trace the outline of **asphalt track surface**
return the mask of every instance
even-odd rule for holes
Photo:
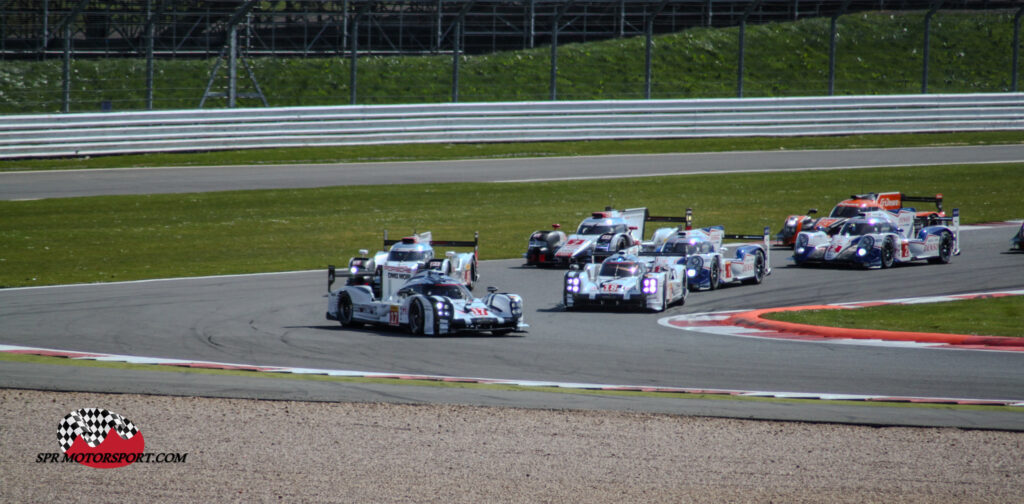
[[[246,364],[504,379],[749,390],[992,399],[1024,399],[1024,357],[1021,353],[845,345],[738,338],[663,327],[656,322],[663,316],[682,313],[977,292],[1024,287],[1024,254],[1006,253],[1013,227],[1002,226],[961,233],[963,253],[948,265],[909,265],[887,270],[806,269],[789,266],[783,250],[771,255],[774,272],[759,286],[729,286],[713,292],[693,292],[685,304],[660,313],[565,312],[560,304],[562,271],[524,267],[519,259],[483,262],[478,295],[489,284],[525,296],[529,333],[509,336],[416,337],[382,328],[345,329],[324,319],[326,275],[323,271],[0,290],[0,343],[72,350]],[[466,403],[471,404],[642,410],[719,416],[912,425],[945,425],[1024,430],[1024,411],[985,412],[833,405],[756,404],[744,401],[607,398],[545,393],[439,389],[434,387],[352,384],[138,372],[0,362],[0,377],[6,386],[60,390],[106,391],[294,399]]]
[[[798,170],[813,170],[976,163],[1024,162],[1024,145],[991,146],[929,147],[892,149],[858,149],[791,151],[775,151],[563,157],[445,161],[350,163],[315,165],[247,165],[233,166],[13,172],[0,172],[0,200],[56,198],[114,194],[148,194],[260,189],[302,188],[349,185],[556,180],[682,174]]]
[[[1024,287],[1024,254],[1007,254],[1010,226],[962,232],[963,254],[948,265],[913,265],[882,271],[789,267],[783,250],[772,253],[773,274],[760,286],[738,286],[691,294],[686,304],[662,314],[585,312],[566,312],[559,306],[562,271],[523,268],[519,259],[483,263],[481,288],[489,284],[525,296],[530,333],[506,337],[474,336],[423,338],[377,328],[346,330],[324,319],[325,271],[0,290],[0,343],[71,350],[247,364],[522,380],[819,393],[1024,400],[1024,357],[1021,353],[844,345],[728,337],[659,326],[657,319],[672,314],[979,292]],[[914,149],[769,152],[358,164],[321,166],[130,169],[0,174],[0,199],[301,187],[353,184],[520,180],[711,172],[841,168],[1024,160],[1024,145]],[[887,424],[955,426],[1024,430],[1024,413],[834,405],[822,400],[812,404],[603,396],[284,380],[0,362],[0,385],[11,387],[104,392],[149,393],[304,400],[429,402],[553,408],[621,409],[731,417]],[[339,265],[348,258],[331,258]]]

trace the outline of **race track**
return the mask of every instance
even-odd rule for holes
[[[979,163],[1024,162],[1024,145],[977,146],[789,151],[771,151],[529,158],[400,162],[350,163],[312,165],[257,165],[159,168],[131,168],[54,171],[0,172],[0,200],[36,199],[121,194],[177,193],[261,189],[303,188],[347,185],[554,180],[683,174],[797,170],[816,170]]]
[[[771,255],[774,272],[761,286],[726,287],[714,292],[692,292],[685,306],[672,308],[664,314],[587,312],[566,312],[559,306],[562,271],[523,267],[520,260],[485,261],[478,293],[490,284],[526,297],[529,334],[508,336],[415,337],[381,328],[346,330],[324,319],[325,272],[311,272],[0,290],[0,343],[73,350],[248,364],[506,379],[749,390],[995,399],[1024,399],[1024,368],[1020,352],[921,349],[758,340],[685,331],[659,326],[657,320],[667,314],[973,292],[1024,287],[1024,255],[1004,253],[1011,228],[1003,226],[962,232],[964,254],[948,265],[911,265],[883,271],[805,269],[787,266],[784,250]],[[397,394],[405,400],[416,400],[404,392]],[[1024,428],[1024,415],[1014,415],[1018,420]],[[16,368],[0,367],[6,375]]]
[[[565,312],[560,305],[561,271],[522,267],[522,260],[484,261],[478,295],[489,285],[525,296],[529,334],[508,336],[415,337],[379,328],[346,330],[324,318],[326,273],[319,271],[0,290],[0,344],[131,355],[258,365],[487,378],[646,386],[1006,400],[1024,400],[1024,354],[1017,352],[901,348],[893,346],[843,345],[730,337],[664,327],[657,320],[671,314],[980,292],[1024,288],[1024,254],[1007,254],[1011,226],[995,226],[961,232],[963,254],[948,265],[917,264],[876,271],[790,267],[785,249],[772,251],[773,273],[761,286],[729,286],[714,292],[692,292],[686,303],[661,314],[590,312]],[[0,362],[0,377],[5,385],[29,388],[300,399],[470,403],[550,407],[631,409],[742,417],[1024,429],[1024,413],[986,413],[878,407],[835,407],[825,404],[797,406],[695,400],[631,399],[363,384],[359,385],[144,372]],[[879,164],[906,164],[927,150],[897,149],[883,157]],[[555,158],[554,164],[574,163],[576,176],[601,176],[583,164]],[[986,148],[948,149],[966,158],[985,156]],[[1024,157],[1019,146],[1000,151],[1002,158]],[[101,185],[88,188],[88,194],[117,193]],[[178,170],[176,180],[184,182],[193,171]],[[732,166],[742,165],[747,154],[736,154]],[[829,156],[821,153],[815,162],[824,166]],[[72,178],[91,180],[84,172]],[[75,182],[60,187],[87,187]],[[340,265],[348,258],[333,258]]]

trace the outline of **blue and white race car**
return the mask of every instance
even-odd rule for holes
[[[646,222],[684,222],[684,217],[672,217],[650,216],[646,208],[635,208],[619,211],[608,207],[603,211],[595,212],[581,222],[575,233],[566,235],[556,223],[550,231],[535,231],[531,234],[525,257],[528,265],[565,265],[589,262],[599,262],[621,251],[631,254],[639,253],[644,247],[643,239]]]
[[[628,307],[659,312],[674,303],[684,304],[688,292],[685,266],[679,262],[680,257],[654,253],[629,254],[621,251],[599,263],[587,263],[581,267],[574,264],[564,277],[563,288],[563,301],[566,311],[589,306],[605,306]]]
[[[1022,223],[1020,228],[1014,236],[1010,239],[1011,250],[1024,251],[1024,223]]]
[[[345,271],[342,275],[350,277],[345,287],[331,291],[336,275],[335,267],[329,265],[326,319],[338,321],[343,327],[357,327],[366,323],[406,328],[413,335],[446,335],[466,331],[489,331],[494,335],[503,335],[517,331],[525,331],[529,326],[523,321],[523,299],[516,294],[500,293],[493,287],[488,288],[488,294],[481,298],[474,298],[468,289],[456,279],[434,270],[414,270],[405,266],[383,265],[380,292]]]
[[[762,235],[745,235],[725,234],[723,226],[711,226],[697,229],[680,229],[657,246],[656,251],[665,254],[676,254],[686,266],[690,288],[694,290],[713,290],[726,283],[760,284],[766,276],[771,274],[770,260],[770,229],[765,227]],[[722,245],[725,239],[736,240],[761,240],[756,243],[734,244]]]
[[[949,263],[953,255],[959,255],[959,209],[953,209],[952,217],[932,217],[925,219],[917,218],[915,210],[903,208],[895,212],[885,210],[868,212],[847,220],[830,234],[825,231],[802,232],[798,235],[792,258],[797,265],[812,263],[848,264],[869,268],[888,268],[898,263],[920,260],[926,260],[931,263]]]
[[[479,233],[475,233],[473,241],[433,240],[430,231],[394,240],[388,238],[388,232],[384,230],[384,247],[391,247],[386,251],[378,251],[371,258],[365,248],[359,251],[360,256],[350,259],[348,266],[350,275],[376,288],[379,295],[382,269],[386,266],[403,267],[415,272],[426,269],[438,271],[453,278],[470,289],[479,280],[478,259],[478,249]],[[473,247],[473,252],[461,252],[449,251],[442,257],[435,256],[434,246]]]

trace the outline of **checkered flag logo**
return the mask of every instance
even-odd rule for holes
[[[111,428],[115,429],[121,438],[127,440],[133,437],[139,431],[131,421],[120,415],[104,409],[94,408],[84,408],[72,412],[65,416],[59,425],[58,438],[62,452],[66,452],[80,435],[88,446],[94,448],[102,444]]]

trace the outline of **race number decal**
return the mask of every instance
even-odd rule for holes
[[[398,326],[400,323],[399,310],[399,306],[395,305],[391,305],[389,313],[389,319],[388,323],[392,326]]]

